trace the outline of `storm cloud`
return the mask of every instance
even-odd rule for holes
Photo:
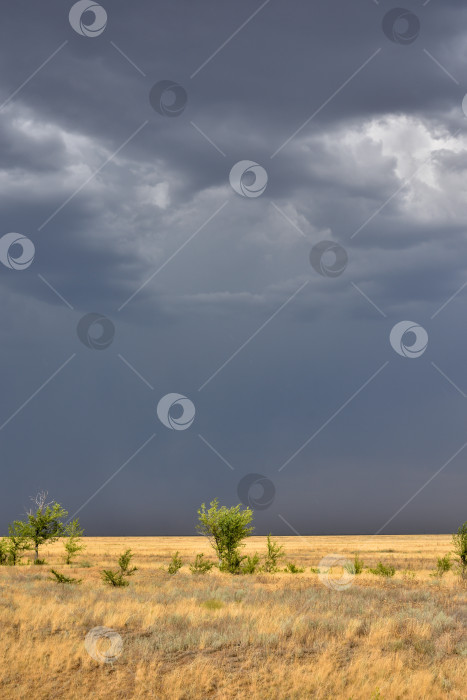
[[[2,457],[1,531],[29,505],[29,497],[42,488],[79,516],[87,534],[115,535],[193,534],[198,505],[217,496],[223,504],[253,504],[258,533],[293,534],[445,532],[465,520],[467,415],[466,226],[467,123],[464,111],[467,9],[461,0],[407,2],[388,32],[388,15],[398,4],[384,0],[314,0],[310,2],[170,2],[102,0],[103,15],[87,8],[74,28],[68,16],[73,2],[16,0],[2,18],[0,109],[1,237],[13,231],[34,242],[34,261],[16,270],[21,244],[16,242],[0,265],[2,295],[0,448]],[[161,398],[171,393],[185,397],[196,409],[193,423],[164,425],[156,411]],[[414,333],[400,340],[408,352],[397,353],[389,340],[392,327],[408,319],[428,333],[428,346],[416,357],[410,356]],[[254,197],[255,178],[246,174],[235,192],[228,174],[239,161],[249,161],[265,171],[268,184]],[[86,334],[79,320],[93,312],[98,323]],[[183,401],[171,416],[182,422]]]

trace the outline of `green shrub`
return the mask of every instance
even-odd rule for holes
[[[320,572],[319,568],[311,567],[310,566],[310,571],[315,574],[319,574]]]
[[[240,505],[228,508],[224,506],[219,507],[218,500],[214,499],[207,510],[204,502],[198,512],[198,524],[197,529],[199,533],[207,537],[217,556],[220,570],[236,574],[241,573],[241,564],[245,557],[240,556],[239,549],[243,544],[243,540],[250,535],[254,528],[249,526],[253,516],[253,511],[249,508],[242,510]]]
[[[131,559],[135,556],[132,554],[130,549],[127,549],[119,558],[118,563],[121,571],[123,575],[127,576],[131,576],[135,572],[137,571],[137,567],[130,568]]]
[[[242,564],[241,571],[245,574],[254,574],[257,570],[259,566],[259,557],[257,553],[252,556],[247,556],[245,561]]]
[[[77,584],[81,583],[82,579],[80,579],[68,577],[60,573],[53,569],[50,570],[51,574],[52,573],[55,578],[52,578],[56,583],[61,584]]]
[[[449,553],[443,557],[437,559],[436,576],[443,577],[444,573],[450,571],[453,565],[450,558]]]
[[[358,553],[356,553],[354,557],[353,564],[353,573],[357,575],[361,573],[363,573],[362,572],[364,568],[364,564],[363,560],[360,559]]]
[[[172,575],[176,574],[178,571],[183,565],[182,559],[178,556],[179,552],[177,551],[176,553],[172,555],[172,558],[170,563],[168,566],[168,573]]]
[[[9,554],[9,543],[7,539],[3,538],[0,542],[0,565],[4,565],[8,562]]]
[[[387,577],[391,577],[395,575],[395,568],[392,566],[386,566],[380,561],[375,568],[369,568],[369,570],[372,574]]]
[[[137,567],[130,568],[131,560],[133,556],[130,549],[128,549],[118,559],[119,571],[105,570],[101,571],[101,575],[103,582],[115,587],[124,587],[129,585],[128,577],[132,575],[137,571]]]
[[[284,569],[285,572],[295,574],[302,573],[306,570],[303,568],[297,567],[294,563],[290,562],[289,562]]]
[[[33,565],[45,565],[47,563],[45,559],[34,559],[33,561]]]
[[[202,553],[196,555],[194,563],[190,565],[190,569],[193,574],[205,574],[209,572],[213,567],[214,563],[204,558],[204,554]]]
[[[129,586],[129,582],[124,576],[121,572],[117,572],[110,570],[101,570],[101,576],[104,582],[112,586],[117,587],[122,587]]]
[[[283,547],[276,542],[271,540],[271,533],[267,537],[267,551],[265,560],[262,569],[264,572],[271,573],[277,572],[279,569],[278,563],[280,558],[284,556]]]

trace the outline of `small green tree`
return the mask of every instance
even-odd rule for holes
[[[241,509],[240,505],[229,508],[225,506],[219,507],[217,498],[210,502],[209,510],[203,503],[198,511],[198,517],[199,523],[197,527],[198,532],[207,537],[218,558],[220,569],[234,574],[240,573],[241,563],[245,557],[241,557],[239,551],[244,539],[250,535],[254,528],[250,526],[253,515],[251,508]]]
[[[456,556],[462,578],[467,578],[467,521],[466,521],[452,537],[454,548],[454,552]]]
[[[66,551],[66,564],[70,565],[77,553],[84,550],[86,546],[81,540],[84,530],[80,528],[78,519],[75,519],[65,526],[65,534],[68,538],[64,542],[64,547]]]
[[[118,559],[119,571],[105,570],[101,571],[101,576],[104,582],[115,587],[121,587],[129,585],[128,577],[132,575],[137,571],[137,567],[130,567],[131,560],[133,556],[130,549],[128,549]]]
[[[8,526],[8,542],[7,546],[8,556],[8,564],[15,566],[19,561],[23,552],[31,548],[30,540],[25,525],[22,521],[15,521]]]
[[[214,564],[210,561],[204,558],[204,554],[202,553],[196,555],[194,563],[190,565],[190,569],[193,574],[205,574],[209,572],[213,568]]]
[[[182,559],[179,556],[179,552],[177,551],[176,553],[172,555],[172,557],[171,561],[168,566],[168,573],[172,575],[176,574],[183,565]]]
[[[280,558],[284,556],[283,547],[279,545],[276,541],[271,540],[271,533],[267,537],[267,552],[265,560],[262,568],[264,572],[272,573],[277,572],[279,569],[278,563]]]
[[[66,517],[68,513],[61,505],[54,501],[47,502],[47,491],[42,491],[37,494],[33,500],[35,507],[30,509],[26,514],[27,520],[24,524],[24,533],[33,544],[35,561],[39,559],[39,547],[47,542],[53,542],[63,536],[65,529],[62,519]]]

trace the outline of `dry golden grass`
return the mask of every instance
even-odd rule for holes
[[[207,542],[200,537],[122,538],[86,538],[87,549],[78,559],[91,565],[65,567],[61,542],[42,549],[48,566],[0,567],[1,678],[0,697],[11,699],[155,698],[177,700],[196,700],[242,698],[252,700],[338,699],[369,700],[467,698],[467,591],[459,576],[449,572],[440,580],[430,576],[438,558],[451,550],[450,536],[412,536],[276,538],[286,547],[286,559],[306,568],[306,573],[294,575],[285,573],[233,576],[214,570],[203,576],[193,576],[186,565],[173,577],[162,570],[177,549],[187,564],[199,551],[211,556]],[[327,553],[351,555],[357,550],[367,566],[373,566],[380,560],[397,568],[395,578],[386,579],[363,572],[347,590],[330,590],[311,571]],[[87,633],[97,625],[115,629],[123,639],[123,651],[114,663],[98,663],[88,655],[83,642]],[[138,570],[128,588],[108,588],[100,581],[100,569],[113,567],[120,552],[131,547]],[[58,585],[49,579],[49,566],[84,580],[80,586]],[[265,551],[265,538],[251,538],[244,552]]]

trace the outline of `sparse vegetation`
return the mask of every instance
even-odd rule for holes
[[[364,561],[359,558],[359,554],[355,553],[351,567],[351,569],[350,573],[352,573],[356,575],[358,575],[362,573],[364,569]]]
[[[213,567],[214,563],[210,561],[205,558],[204,553],[200,553],[196,555],[194,563],[190,565],[190,569],[193,574],[205,574],[209,572]]]
[[[0,681],[0,697],[9,699],[65,697],[69,700],[96,697],[104,699],[154,697],[176,700],[203,700],[214,695],[226,700],[272,698],[358,700],[371,699],[379,687],[381,697],[441,700],[459,700],[465,696],[465,660],[467,656],[467,632],[465,626],[466,584],[454,569],[445,573],[435,587],[430,576],[437,559],[450,549],[451,536],[383,537],[353,537],[273,537],[296,566],[307,570],[295,576],[281,570],[272,575],[259,571],[257,576],[233,576],[214,567],[207,576],[191,576],[188,566],[199,552],[210,558],[210,546],[201,538],[85,538],[89,568],[63,567],[64,542],[47,543],[39,550],[50,566],[0,566],[0,606],[2,677]],[[351,560],[357,550],[366,567],[347,591],[329,590],[309,568],[334,551]],[[112,665],[98,665],[87,653],[83,641],[89,630],[100,625],[116,629],[123,638],[124,652]],[[118,569],[113,564],[128,547],[145,575],[129,577],[131,587],[107,588],[99,580],[100,569]],[[392,579],[372,575],[366,568],[376,566],[382,548],[396,549],[388,562],[397,569]],[[266,536],[246,539],[243,555],[266,554]],[[187,565],[178,576],[167,576],[167,565],[174,550]],[[53,583],[51,568],[65,576],[83,578],[79,585]],[[405,578],[402,572],[410,570],[417,578]],[[42,670],[38,686],[37,668]]]
[[[393,577],[395,574],[395,567],[390,565],[386,566],[380,561],[379,561],[376,567],[368,569],[372,574],[385,577]]]
[[[289,561],[284,569],[284,572],[295,574],[302,573],[306,570],[305,569],[300,567],[297,567],[295,563],[290,562]]]
[[[47,665],[51,678],[70,673],[72,689],[80,668],[80,691],[66,691],[71,700],[83,697],[82,682],[87,683],[87,696],[117,697],[130,663],[140,667],[139,676],[147,679],[156,695],[185,700],[187,687],[194,688],[189,698],[200,700],[210,694],[212,688],[228,700],[247,694],[253,700],[269,697],[344,697],[333,673],[316,673],[337,655],[348,680],[348,698],[428,697],[438,700],[461,697],[465,679],[458,662],[467,655],[467,638],[463,621],[467,551],[467,522],[453,535],[454,555],[437,556],[436,573],[428,570],[439,551],[424,552],[418,536],[408,558],[402,545],[392,551],[391,565],[371,558],[382,549],[371,549],[364,537],[351,548],[352,538],[341,538],[342,554],[349,559],[348,570],[360,575],[350,595],[328,590],[316,575],[320,570],[309,565],[335,550],[335,539],[323,549],[301,548],[298,538],[287,538],[287,553],[296,559],[279,568],[285,547],[268,534],[263,561],[258,554],[265,541],[250,537],[252,513],[249,509],[219,507],[217,500],[199,509],[199,529],[208,539],[218,557],[219,567],[199,552],[188,568],[194,574],[213,573],[208,577],[173,577],[193,551],[181,540],[166,569],[173,576],[166,577],[156,565],[153,547],[145,555],[145,574],[128,593],[129,579],[137,570],[129,547],[118,558],[118,568],[99,571],[105,584],[123,589],[118,597],[94,590],[99,560],[113,555],[109,543],[96,555],[91,547],[91,562],[81,562],[83,578],[69,576],[56,569],[65,545],[68,566],[84,547],[78,521],[63,529],[54,515],[66,510],[42,503],[26,522],[14,521],[0,544],[0,564],[20,564],[23,553],[33,549],[35,566],[1,567],[0,576],[6,581],[15,581],[14,599],[11,585],[3,586],[0,616],[6,673],[0,683],[0,694],[15,699],[33,696],[33,679],[8,673],[10,654],[21,654],[28,643],[25,633],[36,641],[27,654],[37,666],[43,656],[36,654],[37,639],[50,637]],[[138,656],[132,659],[132,645],[128,645],[124,664],[116,663],[114,684],[93,675],[81,641],[90,628],[108,623],[137,644]],[[43,606],[37,606],[38,596],[30,596],[37,586],[43,586],[48,578],[64,590],[56,591]],[[74,660],[65,672],[49,651],[58,644]],[[174,651],[194,658],[181,675]],[[39,568],[46,558],[54,564],[47,579]],[[264,661],[244,674],[252,654]],[[359,543],[371,566],[366,568],[354,546]],[[273,654],[264,656],[265,648],[282,648],[285,658]],[[57,688],[47,681],[44,698],[52,696]],[[228,650],[234,649],[240,670],[233,665]],[[417,684],[415,689],[410,670],[417,663]],[[312,660],[299,651],[307,648],[315,649]],[[51,532],[39,523],[51,516]],[[18,627],[11,627],[12,610],[19,619]],[[401,660],[396,673],[388,658]],[[58,532],[68,536],[68,541],[57,543]],[[253,579],[230,574],[260,574]],[[166,561],[169,548],[160,555],[160,563]],[[330,615],[331,606],[337,605],[339,615]],[[383,579],[395,578],[398,585],[389,585]],[[364,663],[366,673],[352,672]],[[454,576],[453,563],[463,576]],[[56,609],[60,621],[51,622]],[[63,623],[64,616],[70,615],[70,624]],[[196,661],[203,657],[203,671]],[[309,538],[316,543],[327,538]],[[228,679],[222,668],[229,667]],[[140,553],[141,539],[135,541]],[[18,605],[18,594],[25,602]]]
[[[131,560],[133,556],[130,549],[128,549],[118,558],[118,564],[119,568],[117,571],[107,570],[101,571],[101,576],[104,582],[114,587],[125,587],[129,585],[128,577],[132,575],[137,571],[137,567],[130,567]]]
[[[255,552],[253,556],[246,556],[242,564],[242,573],[247,574],[254,574],[258,569],[260,560],[258,554]]]
[[[59,584],[77,584],[81,583],[82,579],[72,578],[60,573],[53,569],[49,570],[53,575],[54,578],[50,579]]]
[[[443,557],[437,559],[437,565],[435,574],[439,577],[442,577],[444,574],[452,569],[452,563],[449,553]]]
[[[72,561],[80,551],[84,550],[86,546],[82,541],[84,530],[80,527],[78,519],[74,519],[65,526],[65,534],[67,538],[64,542],[64,547],[66,551],[65,563],[71,566]]]
[[[283,547],[279,545],[276,541],[271,540],[271,533],[267,537],[267,551],[265,560],[263,565],[262,570],[268,573],[276,573],[279,569],[279,559],[284,556]]]
[[[169,563],[168,568],[168,573],[172,575],[176,574],[180,569],[183,565],[182,559],[179,557],[179,553],[177,550],[172,556],[171,562]]]
[[[7,561],[9,564],[14,566],[18,564],[24,551],[30,549],[30,545],[29,540],[25,531],[24,524],[20,521],[15,521],[8,526],[8,543],[7,547],[8,555]]]
[[[4,538],[0,540],[0,565],[4,565],[7,563],[9,555],[9,543],[7,539]]]

